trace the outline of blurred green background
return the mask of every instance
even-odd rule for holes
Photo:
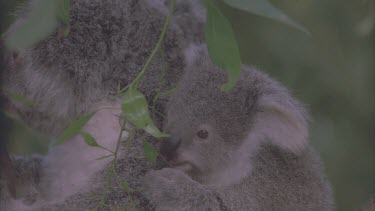
[[[242,59],[244,63],[253,65],[265,71],[291,89],[295,96],[308,106],[312,117],[311,128],[311,142],[320,152],[325,164],[327,174],[333,185],[337,210],[349,211],[356,210],[366,203],[370,196],[375,194],[375,186],[374,95],[374,84],[375,36],[374,32],[375,14],[375,1],[371,0],[286,0],[280,1],[272,0],[273,4],[280,8],[292,18],[303,25],[311,32],[310,36],[280,23],[233,9],[223,4],[219,6],[231,22],[235,31],[240,48]],[[41,144],[40,140],[46,139],[37,134],[30,135],[24,131],[20,133],[23,124],[16,124],[13,133],[13,151],[35,151],[46,152],[46,147]],[[1,3],[2,11],[13,11],[16,4],[25,0],[14,0]],[[10,12],[2,12],[1,19],[7,26],[11,21]],[[30,144],[30,136],[39,141]],[[27,139],[28,145],[23,145]]]
[[[291,89],[295,96],[308,106],[312,117],[311,130],[311,142],[320,152],[325,164],[327,174],[333,185],[336,203],[336,210],[350,211],[357,210],[375,193],[375,161],[374,118],[374,63],[375,59],[374,50],[375,44],[374,39],[375,5],[374,1],[354,0],[288,0],[278,1],[271,1],[295,20],[303,24],[311,33],[311,37],[277,22],[232,9],[222,5],[225,13],[230,19],[236,32],[243,62],[254,65],[273,76]]]

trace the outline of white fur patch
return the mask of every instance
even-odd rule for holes
[[[165,4],[165,0],[146,0],[147,4],[156,9],[163,14],[166,15],[168,14],[168,9],[166,5]]]
[[[88,146],[80,135],[66,141],[63,144],[53,147],[43,161],[44,175],[42,179],[43,198],[38,201],[32,206],[24,206],[21,201],[15,200],[13,204],[13,210],[34,210],[38,207],[44,206],[50,204],[62,202],[68,197],[88,189],[92,188],[90,182],[99,172],[105,169],[112,160],[111,158],[100,160],[95,159],[111,154],[100,148]],[[84,131],[91,134],[96,140],[98,144],[113,151],[116,149],[117,141],[120,131],[120,125],[118,116],[121,114],[121,110],[100,110],[91,119],[84,128]],[[101,107],[116,107],[120,108],[120,105],[112,105]],[[122,138],[128,137],[128,133],[124,132]]]
[[[201,0],[178,0],[181,1],[189,1],[193,8],[193,12],[194,16],[200,20],[200,21],[205,22],[206,22],[206,10]]]
[[[184,53],[185,59],[187,66],[193,65],[197,60],[198,59],[199,59],[202,54],[201,52],[205,52],[207,47],[206,46],[205,44],[198,44],[200,45],[194,44],[190,44],[185,50],[184,48]]]
[[[307,145],[308,141],[308,134],[307,121],[304,112],[303,108],[286,99],[279,99],[275,96],[271,96],[269,97],[263,97],[260,101],[260,106],[262,111],[257,114],[253,131],[256,131],[262,139],[268,139],[274,144],[292,152],[297,153],[301,151]]]
[[[206,18],[206,11],[200,0],[177,0],[176,3],[176,5],[180,3],[181,2],[189,2],[193,9],[192,10],[194,17],[203,22],[205,22]],[[167,15],[168,15],[168,5],[166,5],[166,0],[146,0],[147,4],[161,12],[162,14]]]

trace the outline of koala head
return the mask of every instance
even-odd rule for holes
[[[168,139],[161,142],[161,152],[172,167],[180,169],[201,183],[218,184],[228,184],[240,181],[240,179],[248,175],[251,170],[251,156],[255,154],[259,145],[266,142],[295,153],[299,153],[307,143],[307,124],[304,110],[289,94],[287,90],[278,83],[253,68],[241,68],[241,78],[230,92],[222,92],[219,87],[226,82],[226,75],[224,71],[212,64],[205,50],[196,52],[199,56],[194,62],[190,63],[185,71],[185,75],[170,100],[167,109],[167,120],[164,130],[172,136]]]

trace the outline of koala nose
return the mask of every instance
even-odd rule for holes
[[[179,139],[171,138],[169,139],[163,140],[160,147],[160,151],[161,155],[165,157],[167,161],[173,160],[172,159],[176,156],[176,152],[181,143],[181,140]]]

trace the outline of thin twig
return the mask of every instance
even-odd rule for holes
[[[121,129],[118,138],[116,148],[114,154],[113,164],[112,166],[113,172],[117,181],[121,184],[121,179],[118,175],[116,170],[117,168],[117,160],[119,148],[123,132],[124,130],[125,132],[125,127],[127,122],[128,121],[124,120],[121,126]],[[131,203],[134,210],[135,211],[136,211],[136,206],[133,199],[132,198],[129,190],[127,189],[124,190],[127,192],[127,193]],[[128,142],[128,139],[131,137],[129,133],[126,142]]]
[[[169,12],[163,27],[163,29],[156,45],[150,56],[143,67],[140,73],[141,74],[138,74],[134,81],[133,80],[132,84],[135,83],[136,87],[139,87],[139,83],[150,63],[158,51],[161,45],[167,30],[170,20],[172,13],[174,8],[175,0],[172,0],[169,8]]]
[[[115,107],[101,107],[103,108],[98,108],[97,111],[104,110],[121,110],[121,108]]]

